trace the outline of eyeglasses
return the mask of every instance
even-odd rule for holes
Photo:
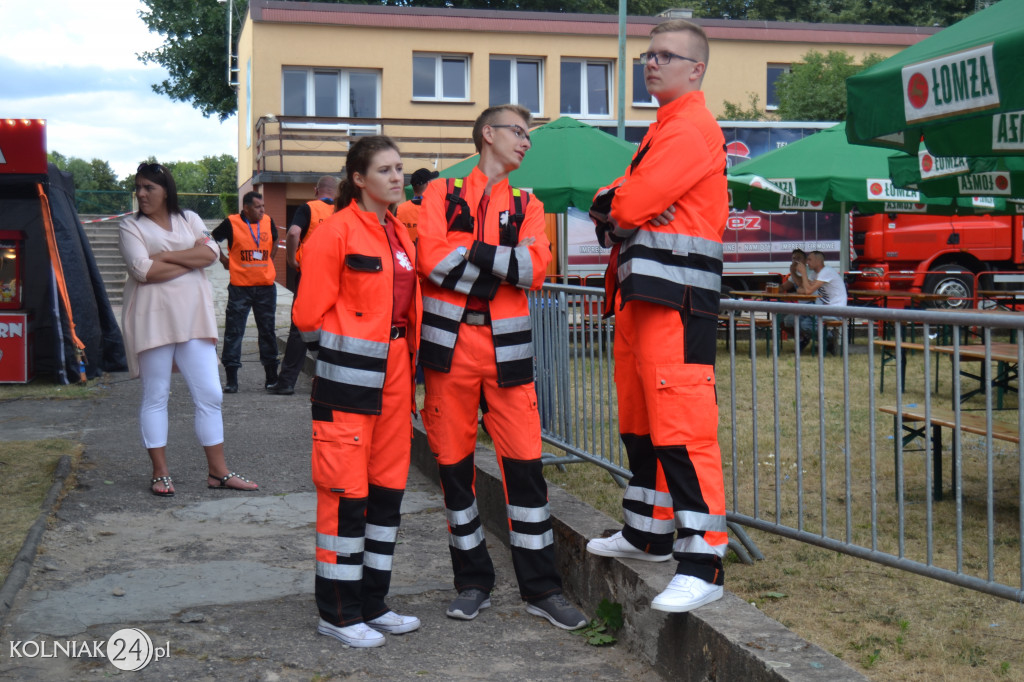
[[[688,61],[695,63],[700,63],[698,60],[666,51],[650,52],[641,53],[639,57],[641,63],[644,64],[653,59],[657,65],[665,65],[670,63],[673,58]]]
[[[489,127],[496,128],[506,128],[511,130],[518,139],[524,139],[531,142],[531,140],[529,133],[519,125],[515,124],[507,124],[493,125],[493,124]]]
[[[152,163],[144,162],[139,165],[137,169],[137,173],[142,173],[144,172],[153,174],[157,174],[161,173],[165,170],[161,165],[157,163]]]

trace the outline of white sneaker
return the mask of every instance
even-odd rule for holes
[[[366,623],[374,629],[391,634],[401,634],[410,632],[419,628],[421,624],[420,620],[414,616],[406,616],[398,614],[393,611],[390,611]]]
[[[333,625],[320,618],[317,630],[321,634],[326,635],[334,638],[349,646],[362,648],[382,646],[386,641],[384,635],[370,627],[365,623],[359,623],[343,627]]]
[[[666,589],[652,600],[652,609],[669,612],[687,612],[719,599],[723,596],[724,591],[722,586],[711,584],[697,577],[677,574],[672,579]]]
[[[590,553],[601,556],[628,558],[654,562],[662,562],[671,559],[671,553],[662,555],[649,554],[634,546],[624,538],[621,531],[607,538],[596,538],[589,541],[585,549]]]

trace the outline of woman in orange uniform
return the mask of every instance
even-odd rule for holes
[[[320,617],[318,632],[358,648],[384,645],[383,633],[400,634],[419,628],[418,618],[396,614],[386,605],[403,495],[409,470],[414,402],[413,372],[421,312],[420,291],[414,268],[414,248],[405,227],[387,209],[402,197],[404,179],[398,147],[385,136],[362,137],[349,151],[346,162],[347,179],[339,185],[337,212],[322,223],[304,247],[303,274],[292,317],[307,344],[318,351],[312,394],[312,477],[317,490],[316,597]]]

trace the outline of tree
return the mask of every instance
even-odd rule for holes
[[[751,92],[748,95],[749,108],[744,109],[743,105],[734,103],[728,100],[724,101],[724,111],[722,116],[722,120],[733,121],[752,121],[767,120],[768,116],[766,112],[759,107],[759,95]]]
[[[975,11],[975,0],[934,0],[926,3],[901,0],[696,0],[687,4],[693,7],[695,15],[699,17],[744,20],[783,21],[794,21],[818,23],[840,23],[917,26],[946,26],[961,20]]]
[[[780,119],[794,121],[843,121],[846,115],[846,78],[884,59],[881,55],[873,53],[865,57],[863,65],[854,65],[852,56],[842,51],[830,51],[825,54],[812,50],[804,55],[802,63],[794,64],[791,71],[780,76],[775,83],[779,104],[777,113]]]

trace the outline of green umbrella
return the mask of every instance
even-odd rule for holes
[[[636,145],[619,139],[598,129],[568,117],[563,117],[530,131],[532,145],[519,169],[511,173],[509,179],[513,186],[529,189],[543,202],[547,213],[564,213],[569,205],[585,210],[589,209],[596,191],[622,175],[636,150]],[[441,172],[441,178],[455,178],[467,176],[478,163],[479,155],[474,155]]]
[[[890,158],[890,174],[896,186],[917,189],[927,196],[957,196],[998,197],[1024,201],[1024,157],[935,157],[923,149],[918,156],[898,155]]]
[[[918,192],[895,187],[889,177],[889,158],[900,153],[895,151],[849,144],[847,140],[844,123],[832,127],[732,167],[727,170],[734,207],[745,207],[748,202],[756,210],[807,210],[845,212],[855,206],[862,213],[889,212],[922,212],[925,206],[935,209],[952,206],[952,199],[923,199]]]
[[[936,34],[847,80],[847,135],[853,144],[887,146],[916,154],[922,136],[930,152],[942,156],[983,156],[1024,154],[1024,0],[1002,0],[997,3]]]

